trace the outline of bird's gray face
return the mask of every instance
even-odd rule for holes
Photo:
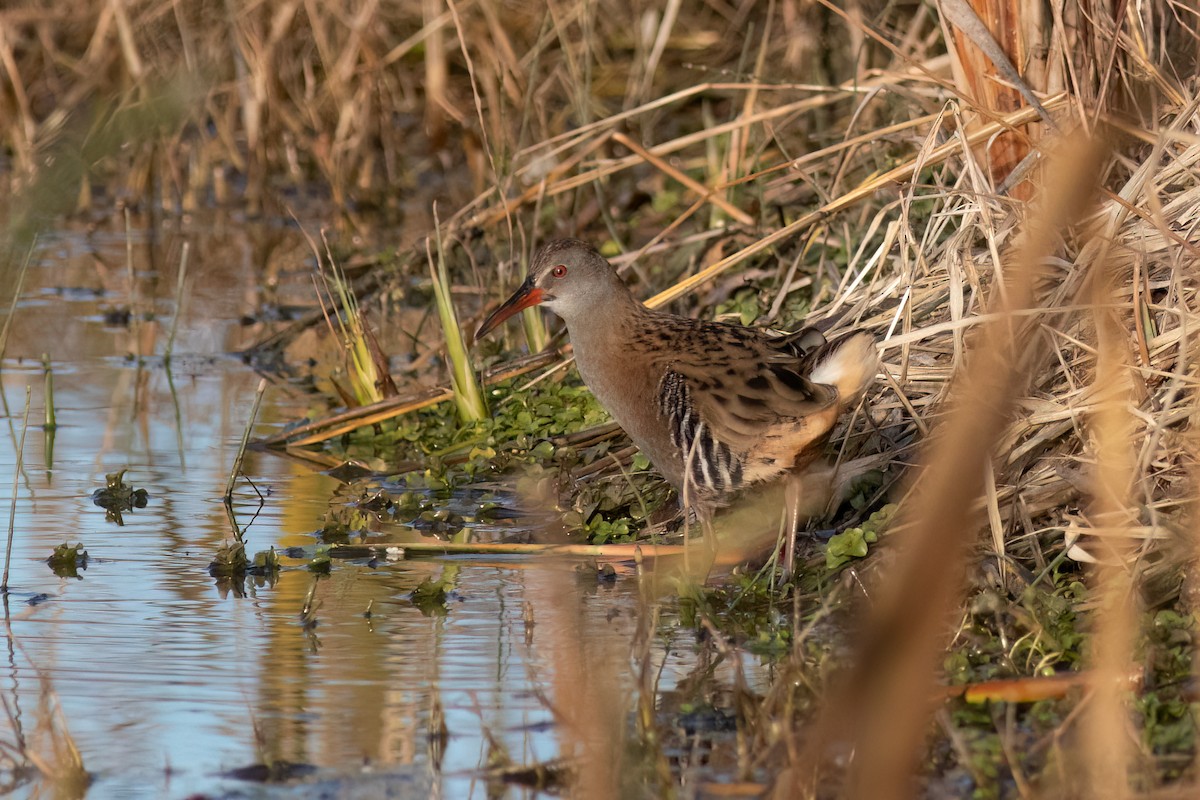
[[[539,304],[543,305],[564,319],[570,328],[572,321],[588,313],[599,313],[603,296],[621,283],[615,272],[605,259],[589,245],[579,240],[563,239],[548,243],[535,254],[526,280],[511,297],[486,319],[476,334],[476,339],[481,338],[507,319],[523,309]]]

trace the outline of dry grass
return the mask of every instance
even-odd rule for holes
[[[32,193],[47,178],[37,154],[113,138],[135,109],[162,107],[163,140],[132,136],[134,146],[53,180],[73,178],[71,199],[117,174],[116,194],[184,209],[224,198],[235,182],[251,207],[267,202],[278,182],[320,182],[356,225],[355,208],[392,207],[433,228],[427,209],[398,206],[405,191],[435,173],[456,212],[441,228],[461,290],[496,299],[518,279],[515,268],[543,237],[575,233],[605,244],[650,302],[698,314],[748,288],[769,322],[871,331],[881,340],[884,375],[841,437],[838,462],[904,476],[921,442],[934,433],[922,480],[912,481],[896,583],[870,586],[879,620],[918,619],[912,641],[868,636],[869,669],[897,660],[895,680],[873,684],[853,738],[893,781],[882,788],[851,764],[863,796],[907,796],[915,745],[930,719],[928,703],[899,703],[899,691],[925,699],[940,647],[963,632],[962,587],[983,585],[1014,602],[1066,559],[1092,563],[1095,689],[1080,714],[1062,725],[1063,746],[1075,765],[1057,788],[1084,796],[1097,786],[1154,787],[1119,728],[1131,718],[1122,686],[1144,618],[1136,610],[1172,601],[1195,552],[1184,532],[1196,530],[1194,440],[1200,193],[1200,97],[1193,76],[1200,45],[1195,14],[1180,4],[1124,4],[1119,19],[1102,3],[1083,2],[1046,23],[1038,69],[1018,63],[1057,128],[1112,138],[1110,154],[1088,174],[1099,188],[1087,217],[1074,227],[1065,208],[1030,206],[1035,187],[1073,208],[1083,181],[1060,187],[1043,165],[1052,137],[1038,109],[1022,105],[994,73],[972,85],[963,75],[978,56],[928,5],[798,11],[794,4],[709,4],[689,14],[673,3],[634,19],[624,3],[550,4],[544,14],[495,1],[348,6],[293,1],[277,5],[101,3],[68,25],[66,5],[0,12],[0,62],[11,81],[0,102],[15,189]],[[781,791],[815,792],[809,778],[819,758],[805,750],[790,680],[810,682],[799,646],[764,703],[757,764],[775,769]],[[426,389],[324,426],[338,432],[448,397],[444,390]],[[94,86],[80,75],[123,88],[89,125],[80,111]],[[561,379],[568,349],[514,366],[491,364],[498,375],[537,365],[547,380]],[[609,728],[610,719],[581,715],[578,743]],[[852,45],[823,59],[814,29]],[[154,98],[179,96],[181,85],[201,100],[186,112]],[[902,722],[904,750],[890,747],[885,711]],[[826,716],[845,714],[857,701],[835,692]],[[415,361],[431,365],[443,342],[425,340]],[[325,436],[317,424],[294,434],[307,444]],[[976,388],[948,404],[959,379]],[[822,78],[814,85],[789,81],[801,73]]]

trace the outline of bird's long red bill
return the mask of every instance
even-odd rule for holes
[[[533,285],[532,278],[527,278],[514,294],[491,314],[482,324],[476,333],[475,339],[479,340],[510,317],[522,310],[541,303],[546,299],[545,291]]]

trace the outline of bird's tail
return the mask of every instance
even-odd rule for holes
[[[816,364],[809,376],[811,382],[833,386],[837,389],[839,405],[846,406],[855,401],[872,383],[878,370],[879,358],[873,337],[865,332],[843,335],[825,344],[816,355]]]

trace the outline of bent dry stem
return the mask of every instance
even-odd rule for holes
[[[242,437],[234,464],[227,481],[224,497],[224,501],[227,507],[231,505],[234,486],[238,475],[241,474],[245,453],[258,412],[262,398],[267,386],[266,378],[260,380],[247,424]]]
[[[11,498],[9,523],[3,575],[0,579],[0,592],[7,593],[15,525],[15,514],[19,481],[23,466],[23,452],[28,425],[31,397],[31,387],[27,385],[21,435],[17,450],[16,463],[14,469],[13,486]]]

